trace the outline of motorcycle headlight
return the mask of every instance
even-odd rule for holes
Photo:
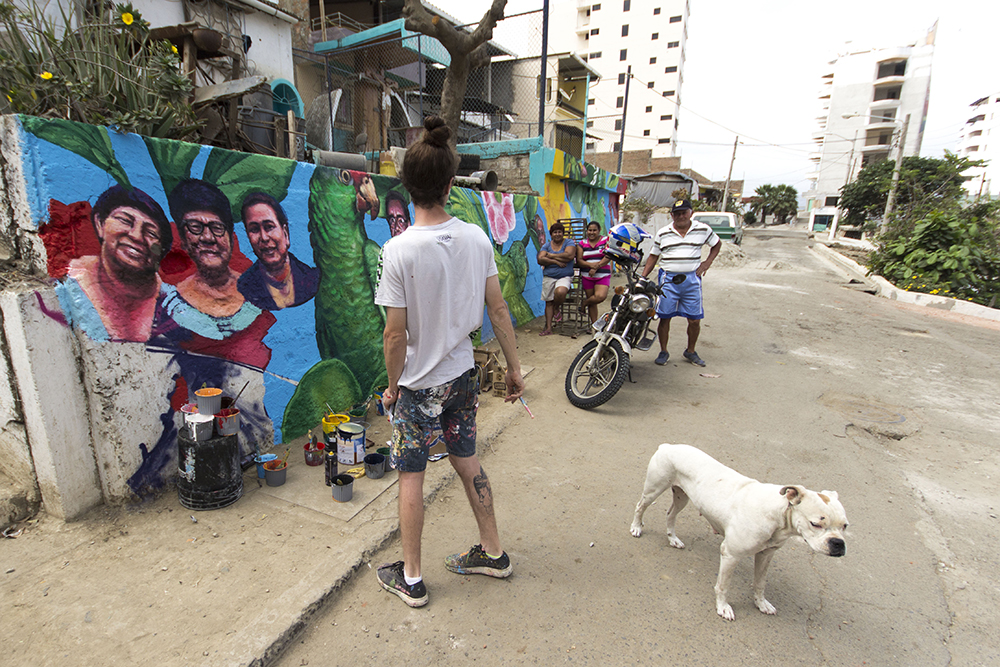
[[[630,310],[634,313],[640,313],[650,308],[651,300],[649,296],[642,294],[633,295],[629,304]]]

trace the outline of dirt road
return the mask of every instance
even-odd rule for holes
[[[378,587],[373,570],[364,566],[279,659],[279,665],[455,664],[890,665],[983,665],[1000,663],[998,632],[997,432],[1000,428],[1000,339],[996,326],[896,303],[847,288],[843,279],[808,250],[804,233],[768,230],[747,233],[745,265],[713,268],[706,278],[706,316],[698,351],[709,364],[703,370],[681,361],[683,325],[675,322],[668,366],[654,366],[655,349],[637,354],[632,379],[611,402],[589,413],[572,407],[563,394],[564,371],[583,340],[518,332],[525,363],[534,366],[525,395],[537,419],[524,412],[498,439],[485,444],[484,466],[494,486],[501,536],[516,568],[508,581],[446,572],[441,559],[476,542],[475,526],[460,485],[453,484],[428,505],[423,568],[431,603],[415,611]],[[729,623],[716,616],[713,591],[721,539],[691,508],[680,515],[677,532],[688,548],[671,549],[665,538],[666,496],[646,513],[645,535],[636,540],[627,531],[649,457],[661,442],[693,444],[752,478],[838,491],[852,525],[844,559],[812,554],[803,543],[790,543],[777,553],[770,571],[768,595],[778,614],[765,617],[752,605],[750,559],[736,570],[730,594],[737,621]],[[369,567],[402,557],[397,539]]]

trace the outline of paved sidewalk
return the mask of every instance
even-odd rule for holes
[[[99,507],[77,522],[66,524],[42,514],[23,528],[17,539],[0,539],[2,590],[0,597],[0,632],[5,640],[0,665],[132,665],[267,665],[309,619],[366,560],[398,532],[395,471],[380,480],[358,479],[354,503],[335,504],[323,480],[323,467],[305,466],[301,443],[291,447],[287,485],[273,488],[258,484],[255,467],[244,474],[244,497],[228,508],[204,512],[185,510],[172,489],[149,503],[121,508]],[[522,408],[482,393],[478,425],[480,454]],[[429,465],[424,491],[430,500],[455,474],[445,458]],[[380,420],[369,431],[369,438],[383,446],[390,428]]]

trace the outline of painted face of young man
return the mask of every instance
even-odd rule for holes
[[[271,273],[277,273],[283,270],[287,264],[290,242],[288,230],[279,222],[276,214],[272,207],[265,203],[257,203],[247,208],[244,217],[247,235],[254,252],[267,271]]]
[[[390,229],[391,236],[396,236],[404,231],[409,225],[407,212],[402,202],[396,199],[392,199],[387,206],[387,219]]]
[[[225,225],[217,214],[209,211],[192,211],[184,215],[181,224],[185,249],[201,274],[218,273],[228,269],[232,253],[232,238]]]
[[[132,280],[142,282],[151,279],[157,269],[162,253],[160,228],[156,221],[140,210],[127,206],[114,208],[105,219],[98,221],[97,230],[102,242],[101,256],[106,266],[122,280]]]

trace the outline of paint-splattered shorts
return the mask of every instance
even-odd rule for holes
[[[444,384],[416,391],[400,386],[400,395],[393,408],[393,431],[391,447],[391,456],[394,467],[401,472],[423,472],[426,468],[429,450],[439,437],[444,441],[449,455],[461,458],[473,456],[476,452],[476,416],[478,408],[479,378],[475,369],[471,369],[454,380]]]

